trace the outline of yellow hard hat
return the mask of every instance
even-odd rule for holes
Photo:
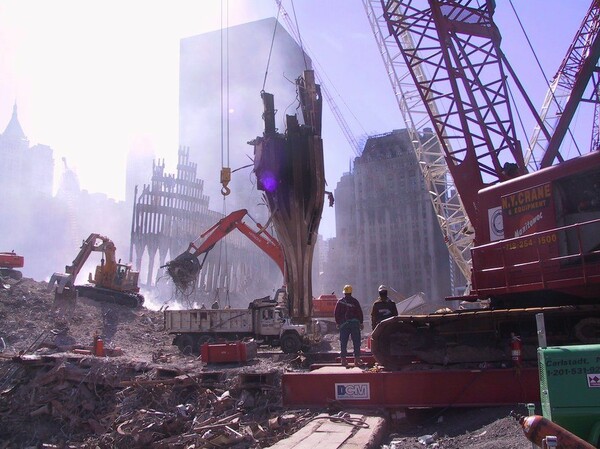
[[[343,288],[343,292],[344,294],[349,293],[351,294],[352,292],[352,286],[350,285],[345,285]]]

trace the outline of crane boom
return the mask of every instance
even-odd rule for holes
[[[572,80],[571,96],[556,127],[550,131],[545,128],[500,48],[500,33],[493,20],[494,0],[379,0],[381,23],[392,38],[381,40],[383,53],[401,59],[405,71],[398,77],[404,87],[402,105],[422,105],[422,121],[415,122],[414,106],[404,118],[422,132],[413,134],[413,141],[426,141],[425,126],[432,126],[447,166],[474,230],[471,265],[472,290],[467,300],[487,300],[488,307],[477,311],[455,310],[441,315],[399,316],[379,323],[372,335],[372,351],[377,360],[390,369],[414,360],[437,364],[483,362],[506,363],[506,350],[517,331],[523,338],[528,352],[537,344],[534,314],[543,311],[549,336],[555,345],[599,342],[600,313],[600,151],[566,160],[560,153],[559,148],[575,109],[583,100],[583,92],[599,59],[594,47],[600,32],[589,33],[587,41],[591,43]],[[513,119],[513,107],[508,85],[510,76],[549,143],[539,170],[528,173]],[[376,2],[364,0],[368,10],[374,11]],[[427,158],[421,155],[419,161],[427,169]]]
[[[559,150],[575,112],[583,98],[584,92],[593,74],[598,72],[598,62],[600,55],[600,6],[597,2],[593,2],[559,70],[558,83],[564,90],[568,91],[567,99],[554,127],[554,131],[540,163],[540,168],[550,167],[555,159],[561,161],[566,159]],[[598,104],[597,89],[597,79],[592,93],[593,99]]]
[[[363,0],[363,4],[376,41],[380,49],[382,59],[407,129],[411,136],[411,143],[428,190],[441,229],[450,254],[465,279],[469,280],[471,271],[471,251],[474,234],[472,225],[453,180],[449,175],[444,153],[437,134],[432,133],[432,124],[427,113],[428,107],[437,112],[437,103],[431,99],[425,104],[417,91],[408,67],[404,61],[393,35],[389,33],[381,0]],[[425,80],[427,76],[421,66],[413,66],[418,78]],[[406,41],[408,46],[414,47],[410,33],[404,33],[401,38]],[[447,146],[451,147],[452,143],[447,141]]]
[[[509,73],[508,64],[500,49],[500,35],[492,19],[494,2],[455,1],[429,2],[426,8],[421,1],[387,1],[384,10],[384,17],[408,68],[417,92],[425,104],[438,103],[436,108],[428,107],[427,111],[445,155],[447,166],[461,195],[462,202],[472,223],[476,215],[476,192],[485,187],[526,172],[521,145],[516,135],[506,79]],[[428,69],[431,76],[427,78],[420,77],[417,68]],[[409,46],[403,37],[408,32],[417,45]]]

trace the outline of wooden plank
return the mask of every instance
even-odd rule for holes
[[[314,449],[320,447],[330,449],[370,449],[379,447],[385,434],[385,421],[383,417],[358,414],[348,414],[345,420],[325,414],[321,414],[291,436],[268,447],[272,449]]]

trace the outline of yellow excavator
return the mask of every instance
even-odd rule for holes
[[[139,293],[138,279],[140,273],[132,270],[132,265],[119,262],[115,256],[116,248],[114,244],[109,238],[93,232],[83,243],[78,254],[71,264],[65,267],[65,273],[54,273],[50,279],[48,289],[55,288],[55,299],[73,299],[78,295],[98,301],[115,303],[135,308],[142,306],[145,298]],[[89,274],[88,284],[75,286],[76,277],[92,252],[102,252],[101,264],[96,267],[94,278]]]

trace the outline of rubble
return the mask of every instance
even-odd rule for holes
[[[300,415],[292,413],[281,415],[281,399],[278,389],[270,383],[237,384],[242,376],[222,376],[202,371],[202,363],[190,364],[189,369],[129,361],[125,357],[105,358],[59,353],[45,356],[3,358],[0,368],[3,380],[10,377],[11,382],[2,384],[0,404],[0,416],[6,425],[0,432],[0,439],[14,446],[34,445],[40,442],[54,444],[68,443],[74,447],[113,447],[146,448],[200,447],[208,442],[220,447],[228,447],[244,442],[245,448],[266,438],[272,440],[301,424]],[[278,426],[270,425],[273,419],[280,419]],[[10,375],[8,371],[16,365],[19,369]]]
[[[0,448],[95,448],[186,448],[212,447],[241,449],[269,447],[294,434],[324,413],[333,419],[345,410],[339,403],[327,410],[287,409],[282,406],[281,379],[283,372],[308,369],[306,356],[259,351],[256,357],[244,363],[207,364],[195,357],[181,354],[164,331],[162,313],[144,309],[135,309],[78,298],[70,307],[56,307],[52,294],[46,291],[47,283],[25,278],[20,282],[0,291],[0,337],[4,343],[0,348],[0,423]],[[441,448],[468,447],[484,447],[491,449],[503,447],[530,448],[515,420],[508,420],[484,434],[476,430],[509,415],[506,409],[487,409],[467,416],[456,411],[443,411],[447,421],[418,425],[404,421],[391,426],[391,439],[402,440],[402,447],[424,447],[417,440],[419,436],[438,432],[439,438],[434,442]],[[104,338],[105,357],[93,356],[94,337],[100,335]],[[322,343],[320,350],[338,350],[337,335]]]
[[[54,447],[111,447],[146,448],[199,447],[210,444],[220,447],[261,447],[277,440],[302,425],[302,417],[313,415],[307,411],[290,412],[285,416],[295,416],[274,427],[271,422],[283,416],[279,388],[282,370],[273,369],[278,363],[255,360],[245,365],[233,364],[223,367],[208,365],[193,357],[181,355],[171,343],[171,338],[162,331],[162,313],[145,310],[134,311],[123,306],[98,303],[80,297],[71,308],[55,308],[53,294],[46,292],[46,284],[25,280],[0,294],[1,335],[7,346],[0,356],[0,418],[5,425],[0,431],[1,447]],[[106,343],[106,357],[94,357],[91,345],[95,335],[102,335]]]

